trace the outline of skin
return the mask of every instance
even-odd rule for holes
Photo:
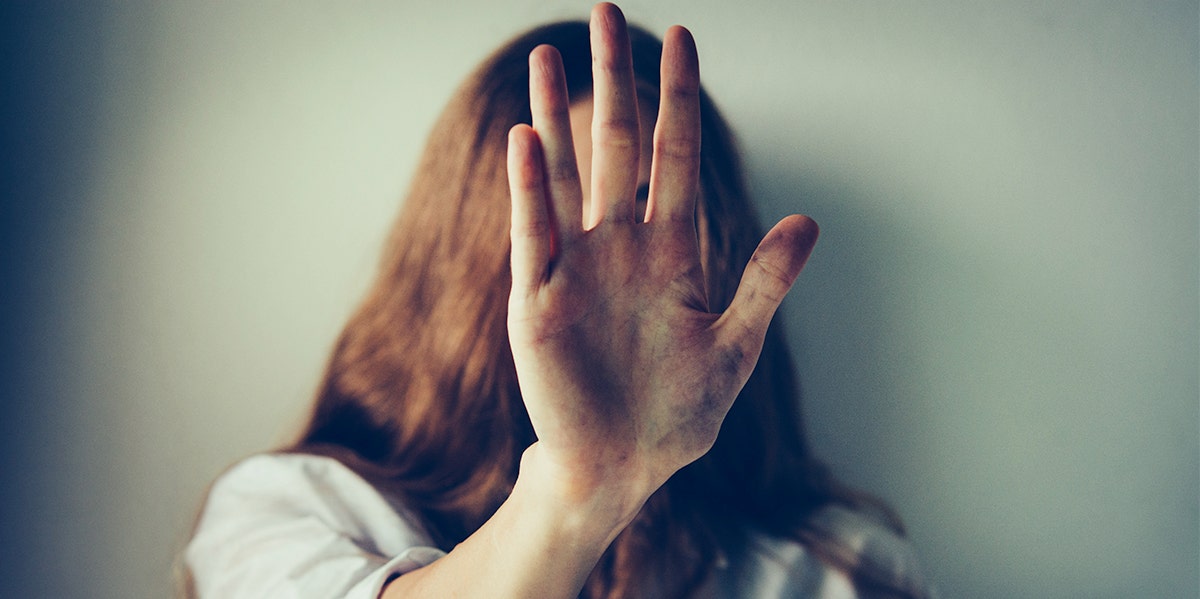
[[[689,31],[675,26],[665,34],[660,109],[650,145],[639,128],[647,115],[638,109],[624,18],[615,6],[603,3],[594,7],[591,20],[594,88],[590,120],[586,103],[569,106],[560,58],[553,48],[542,45],[530,54],[532,127],[519,124],[510,131],[508,165],[512,206],[512,288],[509,305],[508,328],[521,391],[538,439],[524,454],[513,492],[490,520],[440,561],[393,580],[382,597],[575,597],[604,551],[648,499],[674,472],[703,455],[712,446],[724,417],[756,363],[770,319],[801,270],[817,238],[817,225],[803,215],[784,218],[766,235],[746,269],[731,306],[723,313],[708,312],[694,223],[698,182],[700,137],[698,60]],[[649,183],[644,218],[636,218],[638,187]]]
[[[583,198],[583,214],[591,214],[590,191],[592,143],[591,132],[594,103],[590,97],[582,100],[577,100],[569,106],[569,114],[575,154],[579,167],[579,173]],[[655,106],[639,102],[640,133],[641,142],[635,214],[635,218],[643,219],[648,198],[648,190],[651,172],[651,158],[653,154],[653,128],[656,118]]]

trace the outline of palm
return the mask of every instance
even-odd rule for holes
[[[613,453],[641,457],[654,449],[680,454],[669,461],[676,468],[699,456],[706,436],[712,438],[728,405],[707,405],[701,400],[710,392],[703,378],[713,369],[714,324],[719,316],[706,312],[695,242],[645,225],[629,223],[623,230],[594,231],[564,252],[554,268],[553,278],[529,303],[513,307],[510,323],[519,364],[526,353],[537,372],[521,372],[525,396],[540,390],[550,401],[528,406],[541,440],[558,451],[584,451],[599,459],[610,459],[599,448],[611,449]],[[708,433],[676,442],[666,442],[681,426]]]
[[[509,174],[513,199],[513,287],[509,309],[509,332],[521,390],[543,452],[572,476],[589,480],[622,477],[652,491],[676,470],[699,457],[711,447],[723,419],[757,359],[769,319],[797,275],[815,239],[815,226],[804,217],[789,217],[776,226],[759,247],[730,308],[723,315],[708,312],[694,226],[699,148],[698,70],[691,36],[680,27],[667,33],[663,57],[663,83],[645,223],[633,219],[639,148],[638,118],[623,22],[614,8],[593,28],[595,101],[590,227],[583,227],[583,195],[575,163],[560,63],[552,48],[538,48],[531,57],[531,102],[535,126],[516,126],[510,135]]]

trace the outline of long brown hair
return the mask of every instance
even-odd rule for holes
[[[401,213],[388,242],[378,278],[338,339],[306,430],[290,450],[336,456],[416,512],[436,544],[448,551],[483,524],[511,492],[521,452],[535,440],[518,388],[505,326],[509,286],[509,202],[505,167],[506,133],[516,122],[530,123],[527,56],[537,44],[552,44],[562,54],[570,96],[576,100],[592,93],[588,24],[571,21],[537,28],[510,42],[486,61],[460,88],[435,125]],[[861,509],[867,501],[839,486],[810,452],[798,414],[798,389],[780,325],[775,321],[768,332],[759,363],[727,417],[712,451],[671,478],[649,501],[634,523],[617,538],[590,577],[582,595],[593,598],[630,596],[657,572],[676,572],[669,594],[686,597],[703,583],[722,553],[737,552],[750,530],[800,540],[823,559],[847,571],[863,587],[880,587],[868,564],[808,522],[814,511],[833,503]],[[747,196],[732,135],[708,96],[702,92],[701,196],[696,218],[711,310],[724,311],[762,232]],[[642,29],[630,27],[640,100],[656,102],[662,42]]]

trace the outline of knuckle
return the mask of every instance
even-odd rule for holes
[[[619,55],[606,54],[600,54],[593,57],[592,66],[594,74],[598,78],[604,76],[613,77],[623,82],[627,77],[631,80],[633,69],[630,60],[625,59]]]
[[[676,80],[668,82],[664,85],[663,96],[663,102],[676,106],[697,103],[699,95],[699,86],[698,81]]]
[[[776,302],[781,301],[792,283],[792,278],[787,271],[770,261],[764,259],[756,253],[751,259],[751,263],[763,276],[753,278],[755,291],[765,296],[770,300]]]
[[[548,166],[548,176],[551,181],[568,183],[578,181],[579,177],[579,170],[574,160],[562,159],[554,162]]]
[[[550,226],[547,219],[540,217],[533,217],[524,219],[516,219],[512,222],[511,229],[511,235],[515,238],[527,239],[534,238],[542,238],[550,234]]]
[[[542,170],[540,165],[532,161],[524,161],[510,166],[510,182],[515,189],[528,194],[539,192],[542,182]]]
[[[664,135],[656,140],[654,146],[656,159],[664,159],[676,161],[698,161],[700,156],[700,146],[698,138],[688,135]]]
[[[594,127],[593,136],[597,143],[605,146],[628,147],[640,147],[639,122],[636,118],[614,116],[610,117],[597,119]]]

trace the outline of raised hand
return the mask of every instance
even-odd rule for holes
[[[688,30],[676,26],[665,34],[658,119],[655,127],[649,196],[643,223],[634,219],[641,137],[630,49],[623,16],[615,6],[603,3],[594,9],[591,22],[594,82],[591,185],[587,210],[574,151],[565,80],[557,51],[544,45],[530,54],[532,127],[520,124],[510,131],[508,168],[512,199],[512,288],[509,306],[509,333],[522,394],[539,441],[531,451],[549,473],[563,499],[589,501],[597,494],[623,502],[619,509],[632,512],[674,472],[703,455],[712,446],[723,419],[755,366],[769,321],[801,269],[818,235],[815,223],[803,216],[786,217],[765,236],[747,267],[732,304],[723,314],[709,313],[695,227],[700,145],[699,71],[695,45]]]

